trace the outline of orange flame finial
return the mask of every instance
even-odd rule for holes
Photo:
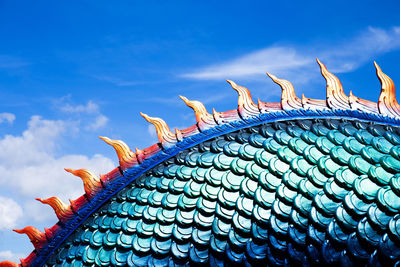
[[[167,124],[164,120],[155,117],[151,117],[146,114],[142,113],[140,113],[147,121],[151,123],[155,126],[158,138],[160,143],[164,146],[169,146],[175,143],[176,143],[177,139],[175,134],[171,132]]]
[[[251,95],[248,89],[242,86],[237,85],[236,83],[230,80],[226,81],[231,85],[233,89],[237,91],[239,95],[238,102],[238,106],[239,114],[243,117],[248,117],[256,115],[260,113],[260,112],[257,105],[253,102]]]
[[[64,168],[66,169],[64,170],[82,179],[84,186],[85,193],[86,193],[88,197],[91,197],[102,187],[100,179],[92,172],[86,169],[80,169],[76,170]]]
[[[14,231],[21,234],[26,234],[29,238],[35,249],[38,249],[42,247],[47,240],[46,239],[45,233],[44,233],[40,231],[36,228],[32,226],[26,226],[25,228],[21,229],[16,229],[12,230]]]
[[[99,136],[101,137],[98,137],[114,148],[118,156],[121,168],[125,169],[130,166],[138,164],[137,163],[136,155],[130,150],[130,149],[127,144],[120,140],[113,140],[106,137]]]
[[[183,96],[179,96],[186,104],[188,106],[194,110],[195,114],[196,120],[200,129],[203,130],[207,129],[215,125],[216,124],[214,120],[212,115],[208,113],[204,105],[199,101],[192,100],[192,101]]]
[[[380,113],[382,114],[395,116],[399,116],[400,114],[400,107],[396,99],[395,92],[395,86],[391,78],[384,74],[381,69],[375,61],[374,62],[374,63],[376,70],[377,75],[381,83],[381,91],[378,102],[378,108]]]
[[[348,97],[344,94],[343,88],[340,81],[336,76],[329,72],[324,64],[317,59],[316,59],[321,69],[321,73],[326,80],[327,86],[327,104],[329,108],[338,109],[350,109]]]
[[[282,79],[280,79],[273,75],[269,73],[266,74],[276,83],[282,88],[281,103],[282,109],[285,110],[289,110],[298,109],[302,108],[302,104],[300,99],[295,95],[295,90],[293,86],[289,81]]]
[[[66,204],[60,199],[57,197],[51,197],[47,199],[43,199],[37,198],[35,199],[41,202],[41,203],[50,205],[53,209],[57,217],[60,221],[64,221],[69,218],[73,215],[73,213],[70,206]]]

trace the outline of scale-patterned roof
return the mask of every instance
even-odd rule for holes
[[[115,148],[121,165],[108,174],[97,177],[88,170],[66,170],[83,179],[85,195],[67,205],[55,197],[38,200],[53,207],[60,222],[43,233],[31,226],[15,231],[27,234],[36,248],[31,255],[21,261],[21,265],[68,266],[132,266],[235,265],[312,265],[321,264],[349,266],[353,264],[377,266],[400,263],[400,107],[396,101],[393,81],[376,66],[382,89],[378,103],[361,99],[350,93],[349,97],[345,95],[339,80],[318,62],[327,81],[327,100],[297,98],[291,83],[268,74],[282,89],[282,103],[254,103],[247,89],[228,81],[239,94],[238,110],[209,114],[201,103],[181,97],[195,112],[197,124],[186,129],[172,132],[164,121],[142,114],[146,120],[155,125],[160,142],[146,149],[133,152],[123,141],[101,138]],[[2,262],[2,266],[16,266],[15,262]]]
[[[270,123],[227,134],[183,151],[171,159],[155,167],[132,182],[86,220],[57,250],[47,261],[45,266],[55,266],[59,264],[110,266],[139,266],[201,264],[220,265],[224,263],[239,264],[246,262],[258,266],[267,263],[274,265],[288,264],[296,265],[327,261],[329,263],[340,262],[347,266],[354,261],[362,263],[382,261],[379,257],[400,254],[400,249],[396,244],[400,237],[400,192],[397,186],[400,178],[393,178],[400,170],[399,132],[397,128],[349,120],[321,120],[287,121]]]

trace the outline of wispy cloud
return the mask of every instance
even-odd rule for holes
[[[100,114],[90,123],[86,126],[86,129],[89,130],[96,130],[100,128],[105,126],[107,124],[108,120],[109,119],[105,116],[101,114]]]
[[[210,80],[215,79],[223,79],[229,77],[235,78],[240,77],[260,75],[265,75],[265,70],[277,71],[298,68],[311,63],[313,59],[300,54],[295,48],[289,47],[270,47],[253,52],[230,61],[205,67],[191,73],[184,74],[181,76],[189,78]]]
[[[84,119],[84,129],[89,130],[96,130],[106,125],[108,121],[108,118],[100,112],[99,105],[91,100],[88,101],[87,104],[74,105],[69,103],[61,103],[69,98],[62,98],[61,100],[57,101],[59,105],[57,105],[62,112],[77,116],[81,119]],[[84,117],[81,115],[87,115]]]
[[[131,86],[143,83],[139,81],[134,81],[124,80],[120,78],[110,76],[98,75],[97,75],[92,76],[96,79],[114,84],[114,85],[123,87],[126,86]]]
[[[78,105],[74,106],[68,103],[65,104],[60,107],[60,110],[64,112],[75,113],[80,113],[82,112],[90,114],[97,113],[99,112],[99,108],[98,104],[97,104],[92,101],[90,99],[86,105]]]
[[[204,105],[209,104],[219,102],[225,99],[232,94],[230,93],[232,92],[228,92],[226,93],[214,94],[207,97],[203,99],[192,99],[194,100],[198,100],[202,102]]]
[[[369,27],[358,35],[335,46],[329,46],[317,54],[321,55],[320,57],[330,62],[331,70],[338,73],[349,72],[361,66],[361,65],[377,56],[384,54],[388,52],[400,49],[400,26],[396,27],[393,27],[389,29],[384,29],[372,27]]]
[[[17,68],[25,66],[30,65],[30,63],[23,60],[19,58],[11,56],[5,55],[0,55],[0,69],[6,69]]]
[[[232,60],[203,67],[181,75],[181,77],[204,80],[211,80],[231,78],[240,78],[244,77],[252,79],[257,79],[261,77],[265,78],[265,72],[270,72],[291,77],[301,82],[307,81],[307,75],[303,75],[311,67],[315,68],[315,56],[324,61],[329,62],[329,70],[339,73],[352,71],[373,58],[379,55],[395,50],[400,49],[400,27],[394,27],[387,29],[368,27],[367,29],[352,38],[340,42],[335,44],[314,44],[306,46],[290,45],[283,46],[273,45],[260,50],[249,53]]]
[[[177,96],[172,96],[170,97],[154,97],[142,99],[137,99],[137,101],[143,101],[151,103],[159,103],[169,105],[180,105],[185,103]]]
[[[16,116],[14,114],[10,113],[0,113],[0,123],[7,122],[10,124],[12,124],[16,118]]]

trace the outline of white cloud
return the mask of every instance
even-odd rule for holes
[[[400,27],[393,27],[389,29],[383,29],[370,27],[351,39],[345,40],[337,44],[330,43],[323,46],[319,45],[299,46],[279,46],[275,45],[264,48],[225,62],[210,65],[181,75],[182,77],[205,80],[216,80],[231,78],[240,78],[244,77],[257,79],[261,78],[265,79],[265,72],[269,72],[290,77],[298,82],[305,82],[310,79],[310,75],[316,67],[315,62],[315,57],[319,58],[324,62],[328,62],[328,67],[331,72],[347,72],[352,71],[373,58],[379,55],[395,50],[400,49]]]
[[[100,110],[99,105],[95,103],[91,100],[89,100],[86,105],[71,105],[70,103],[62,104],[60,105],[59,109],[64,112],[76,117],[81,124],[86,125],[84,128],[85,130],[94,131],[106,125],[108,121],[108,119],[105,115],[101,114]],[[63,98],[59,101],[65,101],[65,98]]]
[[[12,124],[16,118],[16,116],[14,114],[10,113],[0,113],[0,123],[7,122],[10,124]]]
[[[64,112],[73,113],[82,113],[95,114],[99,112],[99,108],[98,104],[97,104],[92,101],[90,99],[86,105],[80,105],[74,106],[70,104],[67,103],[60,107],[60,110]]]
[[[115,165],[110,159],[98,154],[89,157],[85,155],[74,154],[57,157],[55,151],[64,134],[66,134],[69,128],[67,122],[63,121],[44,120],[38,116],[32,116],[28,124],[28,128],[20,135],[7,135],[0,139],[0,188],[8,188],[18,192],[18,201],[25,209],[24,219],[32,218],[36,221],[40,221],[47,217],[43,214],[51,214],[47,207],[33,209],[39,205],[33,199],[36,197],[46,198],[52,196],[59,196],[65,203],[70,199],[75,199],[84,193],[82,183],[80,179],[64,171],[63,168],[71,168],[75,169],[84,168],[89,169],[98,174],[107,172],[113,169]],[[0,225],[7,223],[7,218],[0,216]],[[43,210],[38,213],[38,209]]]
[[[0,139],[0,166],[7,164],[14,166],[18,165],[22,161],[30,165],[39,163],[45,157],[50,155],[54,150],[57,140],[60,136],[61,132],[63,132],[66,125],[64,121],[58,120],[59,121],[44,120],[37,116],[32,116],[28,124],[28,129],[23,132],[21,136],[6,135],[3,139]]]
[[[90,124],[86,127],[86,129],[91,130],[96,130],[106,125],[108,121],[108,118],[105,116],[100,114],[100,115],[96,117],[92,123],[88,123]]]
[[[0,196],[0,230],[10,230],[14,227],[16,226],[18,220],[22,217],[23,213],[21,206],[16,203],[13,199]],[[1,256],[1,251],[0,253],[0,258]]]
[[[323,50],[319,53],[321,58],[329,62],[330,70],[339,73],[352,71],[368,61],[379,55],[395,50],[400,49],[400,27],[393,27],[387,30],[373,27],[368,27],[365,31],[351,39],[344,42],[336,46],[331,46]]]
[[[114,84],[114,85],[123,87],[126,86],[132,86],[137,85],[143,83],[143,82],[138,81],[124,80],[116,77],[101,75],[94,75],[93,78],[103,81],[105,81]]]
[[[299,54],[294,48],[288,47],[270,47],[245,55],[231,61],[206,67],[195,72],[182,75],[185,77],[197,79],[218,79],[230,77],[241,77],[259,75],[265,75],[265,70],[277,71],[280,70],[286,70],[301,67],[310,64],[312,60],[308,57]]]
[[[27,258],[25,257],[28,256],[20,253],[13,253],[12,251],[8,250],[4,251],[0,251],[0,262],[2,261],[6,261],[19,262],[19,259],[23,258]]]

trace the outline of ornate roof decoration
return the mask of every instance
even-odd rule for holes
[[[400,125],[400,107],[396,99],[394,83],[380,68],[375,61],[376,72],[381,84],[381,92],[377,103],[362,99],[356,96],[352,92],[346,97],[340,81],[336,76],[328,71],[324,64],[317,59],[322,75],[326,80],[327,100],[310,99],[304,96],[300,98],[296,96],[294,87],[290,82],[267,73],[270,78],[282,88],[281,103],[265,103],[259,100],[255,104],[248,89],[230,80],[226,80],[238,94],[238,108],[230,111],[220,112],[213,110],[212,114],[208,113],[205,107],[201,102],[179,96],[194,111],[197,123],[185,129],[172,131],[164,120],[140,113],[146,120],[155,126],[159,142],[147,148],[131,150],[123,141],[99,137],[115,149],[119,160],[119,167],[99,177],[88,170],[82,169],[76,170],[64,169],[72,174],[82,178],[85,194],[68,205],[56,197],[37,200],[52,207],[60,222],[51,228],[42,232],[32,226],[28,226],[15,232],[27,235],[35,249],[27,258],[21,259],[21,263],[1,262],[0,266],[25,266],[43,264],[54,249],[96,209],[113,195],[141,174],[168,158],[189,147],[222,134],[227,133],[253,125],[258,125],[264,122],[276,122],[284,119],[289,120],[315,118],[356,118],[362,121],[369,121],[398,126]],[[349,152],[329,151],[326,152],[339,161],[346,155],[353,151],[356,156],[363,153],[369,157],[371,162],[375,161],[378,153],[390,153],[395,159],[400,160],[396,146],[389,151],[379,151],[379,143],[373,152],[366,148],[358,149],[357,143],[349,145]],[[398,213],[399,209],[398,204],[391,205],[387,199],[400,197],[400,187],[397,179],[392,179],[390,184],[384,184],[385,188],[393,188],[395,196],[389,195],[382,191],[376,196],[389,212]],[[400,168],[392,158],[381,162],[386,170],[393,170],[398,172]],[[328,213],[337,212],[337,216],[347,217],[344,210],[335,210],[330,206],[320,208]],[[397,239],[400,235],[396,225],[390,225],[395,233]],[[365,180],[361,178],[359,189],[365,190],[362,184]],[[369,201],[368,192],[361,194]],[[324,220],[323,216],[313,214],[320,220]],[[292,152],[279,157],[290,157]],[[310,161],[317,160],[310,155]],[[368,174],[377,177],[382,174]],[[285,140],[288,147],[291,141]],[[330,172],[328,164],[325,171]],[[317,172],[322,168],[311,170]],[[331,197],[339,199],[340,195]],[[246,157],[253,157],[251,153]],[[322,127],[319,131],[325,131]],[[359,166],[355,163],[351,166]]]

